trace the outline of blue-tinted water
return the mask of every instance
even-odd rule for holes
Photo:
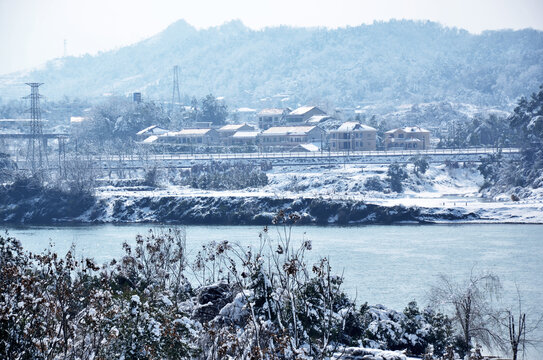
[[[427,292],[439,273],[443,273],[465,278],[471,271],[492,271],[501,278],[504,288],[503,303],[513,305],[516,300],[516,284],[522,293],[525,310],[534,309],[540,312],[543,295],[543,225],[471,224],[458,225],[411,225],[344,227],[299,226],[293,228],[292,239],[296,242],[306,238],[312,240],[311,258],[325,256],[330,258],[333,270],[345,276],[344,289],[360,303],[367,301],[371,304],[380,303],[401,311],[409,301],[415,300],[422,305],[427,304]],[[133,242],[136,234],[146,232],[150,225],[107,225],[81,226],[47,226],[16,228],[9,228],[10,235],[19,238],[26,249],[36,252],[45,249],[51,240],[59,252],[65,252],[73,242],[79,255],[94,257],[99,263],[122,255],[122,241]],[[186,230],[188,251],[194,254],[202,245],[211,240],[237,242],[243,245],[258,244],[258,235],[262,228],[258,226],[187,226]],[[268,233],[276,237],[277,230],[271,227]]]

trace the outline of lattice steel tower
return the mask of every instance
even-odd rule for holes
[[[179,105],[181,103],[179,87],[179,75],[178,77],[179,68],[176,64],[173,68],[173,85],[172,98],[171,105],[170,109],[172,113],[174,112],[176,103]]]
[[[44,83],[25,83],[31,87],[31,94],[25,97],[25,99],[30,99],[30,107],[29,111],[31,115],[30,130],[30,134],[27,153],[27,162],[30,162],[32,171],[35,172],[46,164],[47,160],[47,156],[43,134],[41,117],[40,100],[41,96],[39,93],[39,87]]]

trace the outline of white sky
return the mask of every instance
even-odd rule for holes
[[[139,0],[0,0],[0,75],[36,66],[50,59],[63,56],[65,38],[69,55],[93,54],[133,43],[156,34],[173,22],[182,18],[195,27],[202,28],[219,25],[229,20],[239,19],[246,25],[255,29],[276,25],[341,27],[371,23],[375,20],[404,19],[426,19],[461,28],[477,33],[484,30],[509,28],[513,29],[532,28],[543,30],[543,0],[298,0]]]

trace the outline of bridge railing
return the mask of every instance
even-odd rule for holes
[[[200,159],[213,160],[242,159],[258,159],[281,158],[312,158],[335,157],[354,157],[377,156],[419,156],[430,155],[479,154],[483,155],[498,152],[496,148],[479,147],[477,148],[453,149],[406,150],[402,149],[394,150],[349,151],[331,151],[299,152],[288,151],[280,152],[265,152],[243,153],[197,153],[193,154],[173,153],[149,155],[149,159],[162,160],[196,160]],[[505,154],[510,153],[519,153],[519,148],[501,148],[501,152]]]

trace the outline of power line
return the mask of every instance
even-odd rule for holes
[[[30,107],[29,111],[31,116],[30,127],[30,133],[31,135],[29,139],[27,153],[27,161],[31,163],[31,168],[33,173],[42,168],[47,161],[46,140],[43,136],[42,122],[41,117],[40,98],[42,97],[39,93],[39,86],[43,85],[43,83],[27,83],[25,84],[31,87],[31,94],[23,98],[26,99],[30,99]]]
[[[173,68],[173,83],[172,98],[170,110],[172,114],[176,108],[176,104],[180,106],[181,102],[179,87],[179,74],[178,76],[179,68],[176,64]]]

